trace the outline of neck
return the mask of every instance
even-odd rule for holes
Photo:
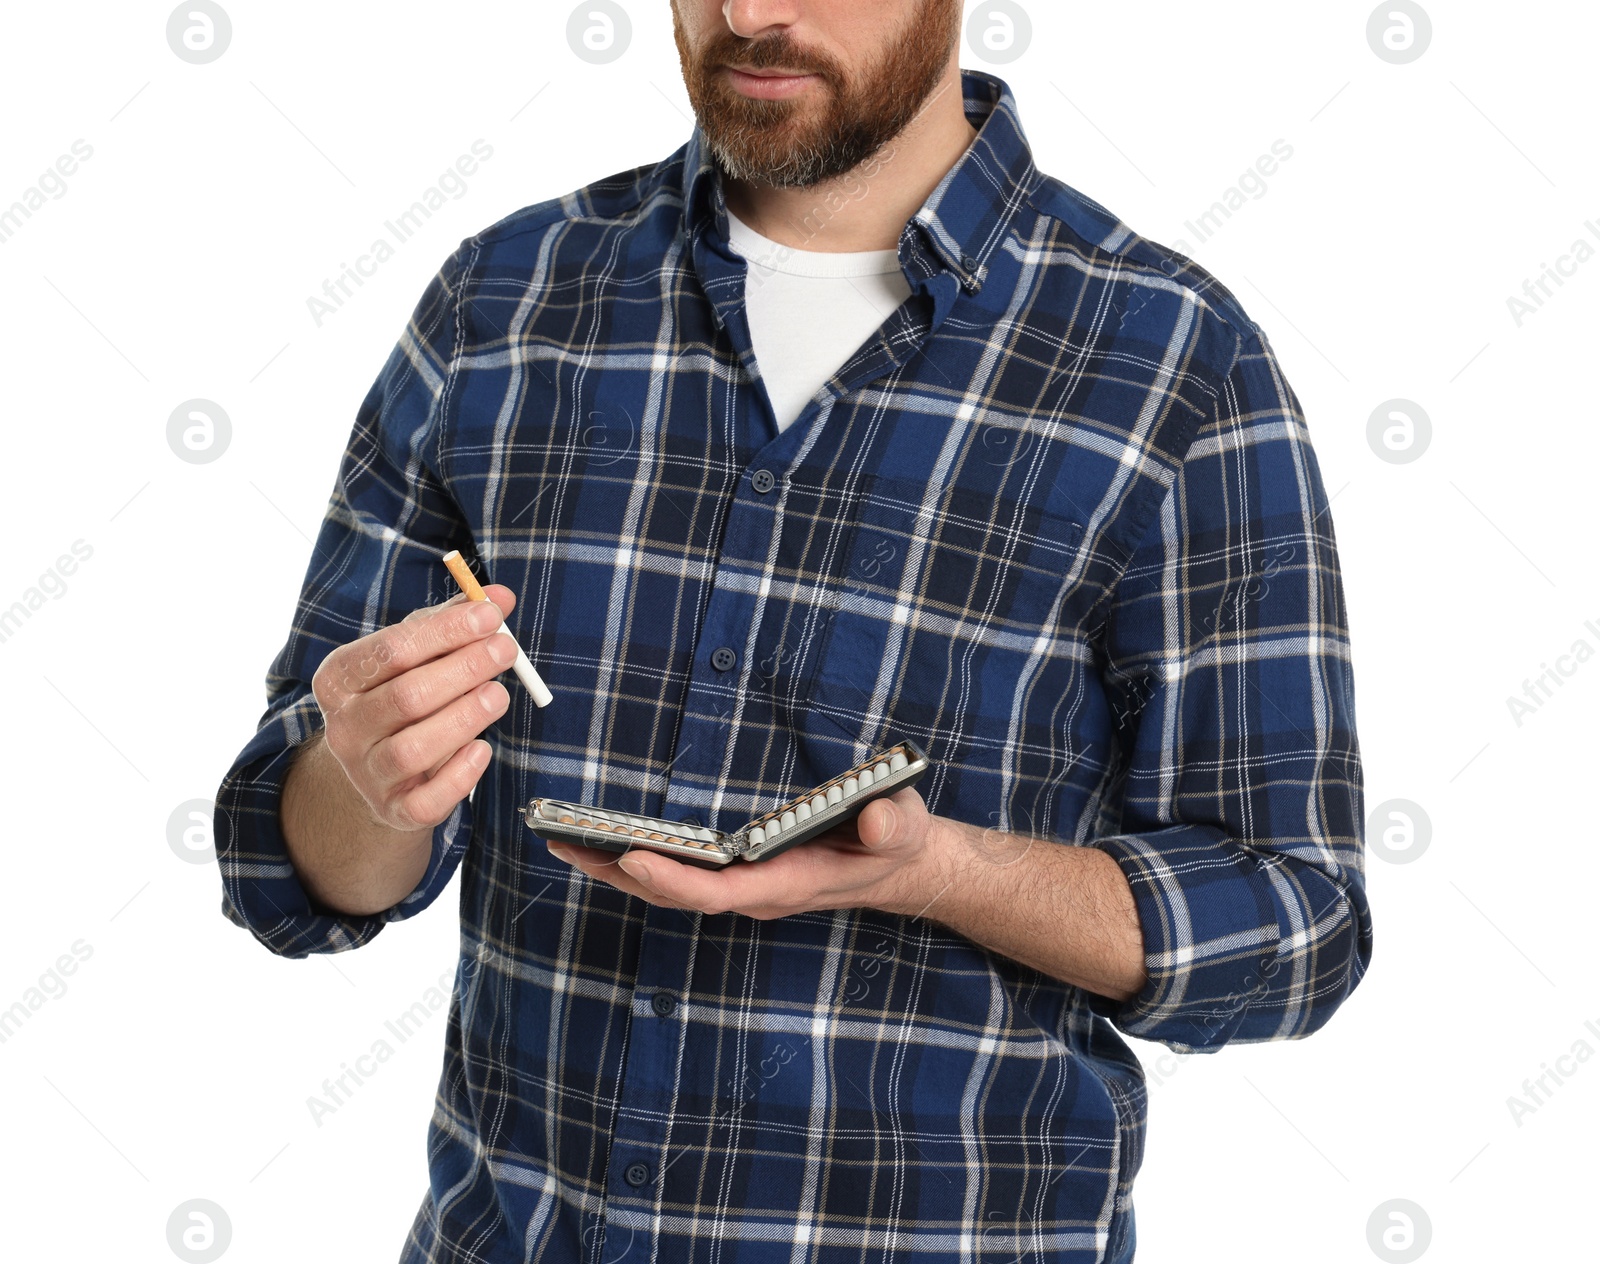
[[[788,247],[823,252],[851,252],[894,249],[905,226],[946,173],[960,160],[977,133],[965,119],[958,65],[955,59],[917,117],[875,156],[842,177],[805,188],[785,188],[723,178],[728,208],[758,233]]]

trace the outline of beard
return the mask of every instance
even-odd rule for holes
[[[906,28],[855,82],[837,60],[804,48],[785,32],[752,40],[724,29],[693,48],[684,31],[677,4],[673,5],[674,33],[688,95],[709,148],[728,176],[740,181],[777,187],[804,188],[837,178],[856,168],[900,134],[915,118],[943,75],[960,28],[960,6],[952,0],[920,0]],[[748,70],[778,69],[820,77],[822,102],[750,99],[737,92],[719,68],[732,62]]]

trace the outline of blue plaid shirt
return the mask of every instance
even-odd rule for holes
[[[911,296],[780,434],[754,360],[719,179],[699,133],[666,161],[518,211],[462,243],[431,282],[357,416],[285,644],[268,669],[266,715],[217,792],[216,831],[226,915],[282,956],[350,950],[429,906],[459,868],[461,950],[430,1137],[431,1184],[404,1248],[404,1261],[960,1261],[1099,1261],[1127,1253],[1147,1109],[1141,1070],[1119,1032],[1186,1050],[1307,1035],[1323,1025],[1363,975],[1372,944],[1362,865],[1362,792],[1346,614],[1327,499],[1301,410],[1261,331],[1212,277],[1035,168],[1006,85],[969,72],[963,91],[978,137],[898,240]],[[921,743],[933,764],[919,787],[934,814],[1110,853],[1129,879],[1142,925],[1149,983],[1123,1004],[1059,982],[924,918],[851,908],[764,921],[650,906],[550,858],[519,812],[536,795],[730,828],[903,736]],[[311,900],[288,863],[277,814],[289,755],[321,725],[311,677],[328,652],[454,592],[440,557],[452,548],[520,597],[509,623],[556,696],[542,711],[516,686],[482,782],[434,833],[432,862],[418,889],[381,916],[339,916]],[[870,168],[858,187],[818,200],[818,225],[870,190]]]

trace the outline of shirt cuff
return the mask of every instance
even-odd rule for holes
[[[1283,971],[1279,948],[1288,939],[1266,861],[1232,843],[1214,826],[1180,825],[1148,834],[1107,836],[1090,843],[1116,859],[1133,893],[1144,937],[1146,984],[1137,995],[1122,1002],[1096,996],[1090,1006],[1127,1034],[1162,1043],[1177,1052],[1211,1052],[1232,1040],[1267,1040],[1293,1034],[1281,1031],[1288,971]]]
[[[284,779],[297,749],[321,729],[321,712],[309,685],[303,684],[273,703],[258,730],[222,781],[215,799],[213,830],[223,891],[222,910],[229,920],[250,932],[275,954],[291,958],[356,949],[372,939],[388,922],[404,920],[427,908],[449,882],[472,835],[471,802],[466,798],[433,830],[429,867],[416,888],[388,911],[364,916],[335,913],[318,904],[307,893],[289,859],[279,817]]]

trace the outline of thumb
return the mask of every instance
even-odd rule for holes
[[[899,838],[903,825],[903,815],[889,798],[882,798],[869,805],[874,817],[866,830],[862,830],[859,819],[857,833],[863,843],[874,849],[882,849],[892,846]]]

